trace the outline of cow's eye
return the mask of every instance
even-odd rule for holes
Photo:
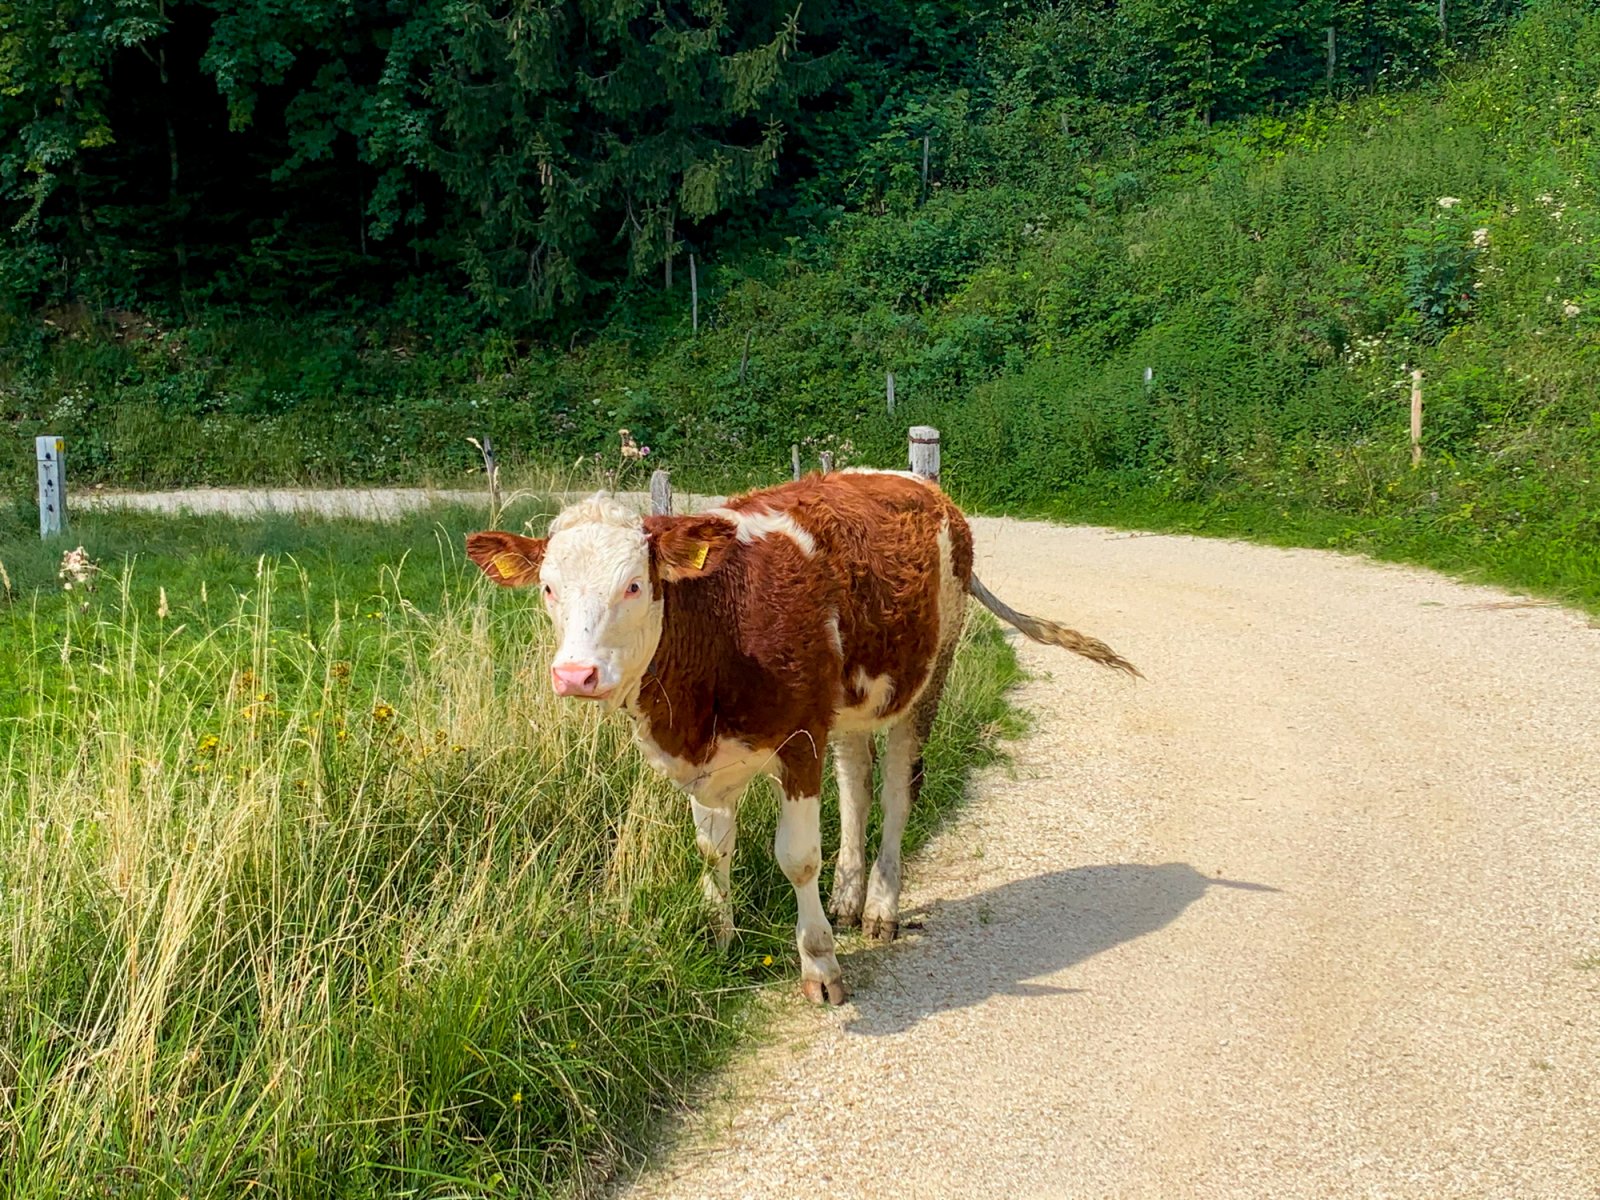
[[[639,595],[642,589],[639,581],[634,581],[629,584],[626,590],[626,595],[631,597]]]

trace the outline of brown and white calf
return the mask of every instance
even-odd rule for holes
[[[719,942],[733,934],[729,881],[739,798],[755,775],[773,775],[784,790],[774,853],[796,892],[803,989],[811,999],[842,1003],[846,993],[818,886],[821,863],[819,803],[826,745],[833,740],[841,808],[841,841],[829,908],[841,925],[862,924],[868,936],[886,941],[897,935],[902,833],[921,781],[921,754],[960,635],[969,594],[1034,640],[1062,646],[1099,663],[1131,672],[1135,669],[1101,642],[1055,624],[1018,614],[993,597],[974,576],[972,532],[959,509],[936,486],[900,472],[841,472],[746,494],[701,515],[641,518],[601,495],[568,508],[553,521],[546,539],[489,531],[468,536],[467,553],[493,581],[509,587],[539,584],[559,640],[550,675],[557,694],[604,702],[631,714],[648,760],[690,794],[699,847],[709,860],[705,888],[717,911]],[[871,801],[872,735],[887,730],[882,791],[882,839],[870,877],[865,872],[865,830]]]

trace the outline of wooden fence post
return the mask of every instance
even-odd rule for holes
[[[1326,28],[1326,64],[1325,71],[1326,83],[1329,88],[1333,87],[1337,59],[1336,44],[1336,28],[1331,25]]]
[[[691,288],[692,332],[698,334],[698,293],[696,257],[692,252],[689,256],[690,280]]]
[[[912,426],[909,431],[909,458],[911,471],[920,477],[938,483],[940,478],[940,435],[937,428],[926,426]]]
[[[670,515],[672,510],[672,497],[669,472],[665,469],[657,469],[652,473],[650,481],[650,513],[657,516]]]
[[[36,437],[36,453],[38,476],[40,539],[46,539],[64,532],[66,524],[66,484],[64,470],[64,439],[51,435]]]
[[[819,453],[819,460],[822,474],[827,475],[833,471],[833,454],[828,451],[823,451]]]
[[[894,375],[892,371],[886,373],[886,410],[889,415],[894,415],[896,405],[895,382]]]
[[[798,444],[791,444],[791,451],[793,480],[798,481],[801,477],[801,463],[800,452]]]
[[[1422,459],[1422,434],[1423,412],[1422,386],[1423,372],[1419,367],[1412,371],[1410,426],[1412,468],[1418,468]]]
[[[486,434],[482,441],[482,449],[490,495],[492,520],[497,520],[501,511],[501,502],[498,475],[498,466],[490,437]]]

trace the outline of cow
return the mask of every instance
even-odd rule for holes
[[[991,594],[975,576],[973,534],[961,511],[937,485],[906,473],[855,470],[819,475],[731,498],[724,506],[693,515],[641,517],[603,493],[568,507],[551,522],[546,539],[488,530],[467,536],[467,554],[493,582],[510,588],[538,585],[558,637],[549,677],[557,695],[597,702],[629,714],[649,763],[688,792],[719,946],[734,933],[729,889],[738,799],[758,774],[776,778],[783,795],[773,850],[796,894],[802,991],[812,1001],[840,1004],[848,997],[820,894],[819,802],[827,744],[834,744],[842,832],[828,911],[842,927],[860,926],[870,940],[891,941],[898,932],[902,834],[922,781],[922,752],[961,633],[969,595],[1032,640],[1065,648],[1096,663],[1137,675],[1136,669],[1102,642],[1052,622],[1017,613]],[[871,802],[874,733],[886,731],[882,778],[882,836],[870,876],[865,869],[865,829]]]

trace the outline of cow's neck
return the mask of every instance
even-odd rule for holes
[[[635,716],[641,735],[670,757],[699,763],[714,754],[718,735],[729,731],[718,728],[718,664],[727,665],[734,653],[731,616],[716,584],[711,579],[664,585],[662,631],[648,667],[625,707]]]

